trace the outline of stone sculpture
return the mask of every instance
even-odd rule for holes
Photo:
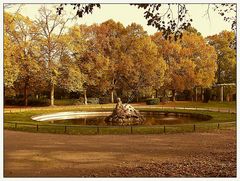
[[[111,123],[113,125],[138,125],[143,123],[144,122],[144,118],[135,108],[128,104],[122,104],[122,102],[120,98],[117,98],[117,103],[115,109],[114,109],[112,114],[105,119],[105,120],[107,123]]]

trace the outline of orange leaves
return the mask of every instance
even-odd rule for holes
[[[164,59],[167,63],[168,67],[166,75],[167,88],[174,89],[181,91],[186,90],[184,89],[191,90],[193,87],[198,86],[207,87],[213,84],[215,79],[214,75],[216,71],[216,54],[213,48],[206,43],[202,36],[200,36],[197,32],[193,31],[194,32],[187,32],[183,33],[182,39],[177,41],[168,41],[161,38],[161,33],[156,33],[152,38],[154,42],[158,45],[158,50],[159,54],[162,54]]]
[[[207,37],[207,41],[208,41],[210,45],[212,45],[217,53],[217,61],[218,67],[216,77],[217,75],[217,81],[220,83],[232,83],[236,81],[236,51],[232,45],[232,43],[237,40],[236,39],[234,32],[230,32],[224,31],[216,35],[215,35]]]

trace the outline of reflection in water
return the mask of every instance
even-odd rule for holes
[[[198,121],[200,121],[199,119],[187,116],[171,115],[159,114],[155,115],[153,114],[143,113],[143,115],[145,118],[143,125],[166,125],[177,124],[190,123]],[[95,116],[87,117],[87,116],[83,118],[71,119],[62,120],[50,121],[56,124],[64,124],[83,125],[102,125],[100,126],[110,125],[111,123],[110,124],[105,122],[105,120],[106,116]]]

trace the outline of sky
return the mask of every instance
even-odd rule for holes
[[[129,25],[134,22],[143,26],[144,30],[148,32],[149,36],[157,32],[157,29],[153,27],[147,25],[147,20],[143,16],[144,9],[139,9],[135,6],[131,6],[128,4],[102,4],[101,9],[95,8],[92,14],[86,15],[82,18],[79,18],[75,21],[70,23],[69,26],[70,26],[76,23],[79,24],[83,24],[90,25],[94,23],[98,23],[99,24],[110,19],[121,22],[125,26]],[[204,37],[211,35],[216,34],[224,30],[231,30],[231,24],[224,21],[222,17],[212,10],[210,12],[210,21],[207,15],[205,15],[207,10],[208,6],[207,4],[187,4],[187,8],[189,9],[189,16],[193,19],[192,26],[196,28]],[[26,4],[21,7],[20,13],[25,16],[27,16],[31,19],[33,19],[38,15],[38,10],[42,4]],[[69,16],[73,16],[75,11],[73,11],[71,5],[65,7],[65,11]],[[19,6],[20,5],[16,4],[9,8],[5,9],[6,11],[15,13]],[[57,9],[53,7],[57,5],[47,4],[49,5],[45,5],[54,11]]]

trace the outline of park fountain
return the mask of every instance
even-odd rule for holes
[[[59,124],[87,125],[110,126],[116,126],[139,125],[148,126],[155,125],[160,125],[181,124],[192,123],[198,121],[205,121],[211,119],[211,116],[194,113],[180,112],[163,110],[153,111],[142,111],[141,113],[132,106],[128,104],[123,104],[120,98],[118,97],[116,106],[113,111],[77,111],[59,112],[47,114],[37,115],[31,116],[32,120],[39,121],[44,121]]]

